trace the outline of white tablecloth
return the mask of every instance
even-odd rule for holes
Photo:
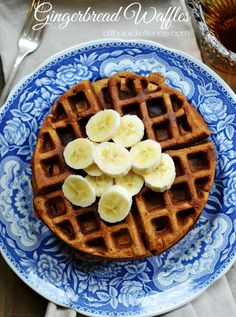
[[[87,41],[109,37],[130,38],[141,38],[156,41],[170,47],[184,51],[197,58],[200,59],[200,54],[198,49],[190,22],[180,23],[173,23],[171,26],[169,36],[164,36],[160,34],[141,36],[140,34],[145,30],[156,32],[160,30],[160,24],[154,23],[147,24],[141,23],[137,25],[130,21],[124,19],[119,23],[69,23],[68,26],[60,30],[57,22],[47,26],[43,41],[38,50],[26,58],[21,67],[15,79],[14,85],[26,75],[36,69],[45,59],[58,52],[70,46],[78,44]],[[211,286],[200,296],[188,304],[162,316],[175,317],[236,317],[236,307],[235,303],[236,295],[236,266],[233,266],[230,271]],[[22,0],[0,0],[0,55],[2,59],[4,73],[6,78],[8,76],[17,51],[17,40],[27,12],[30,1]],[[53,10],[58,13],[73,13],[80,10],[84,12],[89,6],[94,10],[105,12],[113,12],[121,6],[125,7],[133,2],[129,1],[121,0],[103,0],[99,1],[77,0],[59,0],[53,1]],[[175,1],[171,0],[165,1],[152,0],[148,1],[139,1],[142,5],[142,10],[152,6],[156,7],[161,12],[166,12],[169,7],[183,5],[182,1]],[[46,317],[72,317],[76,315],[75,311],[69,310],[61,310],[51,303],[50,304],[46,313]],[[176,36],[182,31],[188,32],[180,36]],[[130,35],[124,34],[128,29],[131,33]]]

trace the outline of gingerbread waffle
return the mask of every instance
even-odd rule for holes
[[[210,134],[208,129],[203,119],[180,92],[164,85],[164,78],[157,74],[151,74],[148,78],[131,73],[119,73],[109,79],[100,80],[94,83],[83,81],[71,89],[58,99],[41,127],[32,161],[32,181],[34,193],[34,202],[35,212],[57,236],[80,252],[109,259],[121,260],[126,259],[134,259],[160,253],[171,247],[185,235],[195,223],[206,203],[213,180],[215,168],[215,157],[213,145],[210,141],[203,142]],[[62,184],[68,175],[78,173],[67,166],[64,161],[63,151],[67,143],[78,137],[85,137],[85,127],[90,117],[98,111],[105,108],[113,108],[121,114],[136,114],[141,118],[145,126],[145,138],[154,139],[161,143],[163,151],[171,155],[175,163],[177,175],[174,183],[170,189],[163,193],[156,193],[144,187],[141,191],[133,200],[131,211],[124,221],[114,224],[110,224],[100,219],[97,210],[97,202],[86,208],[75,207],[64,196],[61,189]]]

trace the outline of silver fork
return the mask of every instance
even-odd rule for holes
[[[3,89],[0,98],[0,107],[3,105],[7,98],[11,88],[13,81],[21,63],[26,56],[31,53],[35,51],[39,46],[41,42],[42,37],[45,26],[36,30],[32,28],[37,22],[34,16],[34,12],[35,8],[41,5],[41,10],[39,10],[43,12],[38,12],[38,17],[42,20],[46,16],[46,12],[42,9],[45,4],[45,0],[32,0],[27,16],[20,35],[18,42],[18,53],[9,76]]]

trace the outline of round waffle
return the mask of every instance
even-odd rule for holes
[[[83,81],[72,88],[59,98],[46,118],[39,133],[35,150],[32,160],[32,182],[34,194],[34,200],[35,214],[60,238],[80,252],[87,254],[115,260],[133,259],[162,253],[178,242],[192,227],[197,220],[207,201],[210,189],[213,181],[215,168],[215,156],[213,144],[206,140],[210,133],[202,117],[180,92],[165,85],[163,76],[154,73],[146,77],[127,72],[121,72],[108,79],[99,80],[95,82]],[[86,137],[85,126],[91,116],[105,108],[113,108],[122,115],[127,114],[134,114],[140,117],[145,127],[145,134],[144,139],[149,138],[158,141],[161,145],[163,152],[170,154],[176,165],[176,179],[171,188],[163,193],[157,193],[145,187],[134,197],[130,213],[121,223],[109,224],[100,218],[97,211],[97,202],[86,208],[75,207],[64,196],[61,188],[66,177],[79,172],[66,166],[63,156],[63,151],[67,143],[78,137]]]

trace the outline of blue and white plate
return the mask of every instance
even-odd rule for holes
[[[148,316],[160,314],[183,305],[203,292],[211,283],[224,274],[236,258],[236,97],[220,78],[202,64],[186,54],[168,49],[155,43],[146,41],[130,41],[108,40],[89,43],[71,48],[51,58],[15,88],[0,114],[0,244],[1,252],[12,269],[31,287],[40,294],[53,302],[70,307],[86,315],[98,316]],[[71,249],[53,235],[41,221],[37,221],[33,215],[30,161],[41,124],[58,97],[75,84],[84,79],[95,80],[105,76],[109,76],[120,70],[132,71],[146,75],[152,71],[156,71],[167,77],[167,84],[182,91],[204,117],[212,133],[211,137],[217,153],[216,177],[207,204],[196,225],[183,240],[162,255],[129,262],[110,262],[98,260],[79,261],[75,259]]]

